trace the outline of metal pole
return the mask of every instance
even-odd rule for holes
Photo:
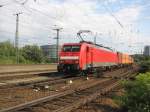
[[[59,53],[59,29],[55,30],[57,31],[57,46],[56,53],[57,57],[56,55],[57,63],[59,62],[59,57],[58,59]]]
[[[59,31],[63,28],[57,28],[52,30],[56,30],[57,31],[57,35],[56,40],[57,38],[56,47],[56,60],[58,64],[59,62]]]
[[[96,44],[97,32],[96,33],[94,37],[94,44]]]
[[[16,15],[16,30],[15,37],[15,41],[16,55],[16,62],[18,65],[19,61],[19,47],[18,49],[19,43],[19,38],[18,34],[19,30],[18,32],[19,26],[19,15],[23,13],[18,13],[14,15]]]

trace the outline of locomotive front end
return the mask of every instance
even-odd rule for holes
[[[63,73],[70,72],[75,72],[80,70],[79,63],[79,59],[80,49],[81,45],[79,44],[67,44],[63,45],[63,46],[59,56],[59,63],[57,68],[59,72],[65,72]]]

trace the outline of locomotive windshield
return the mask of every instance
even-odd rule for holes
[[[63,51],[66,52],[79,52],[80,50],[80,46],[78,45],[67,45],[63,47]]]

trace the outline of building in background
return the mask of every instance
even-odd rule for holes
[[[57,53],[57,47],[54,43],[54,45],[42,45],[41,48],[42,49],[45,56],[52,62],[57,62],[57,58],[56,55],[57,57],[56,51]],[[61,47],[60,45],[59,48],[59,52],[61,48]]]
[[[144,55],[146,56],[150,56],[150,46],[145,46],[144,49]]]

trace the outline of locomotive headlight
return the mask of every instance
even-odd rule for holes
[[[62,60],[60,60],[60,63],[64,63],[64,61]]]
[[[75,60],[75,63],[78,64],[80,62],[77,60]]]

